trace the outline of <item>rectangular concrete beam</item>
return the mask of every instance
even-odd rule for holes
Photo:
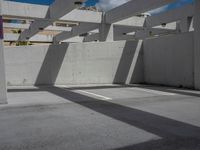
[[[31,42],[45,42],[49,43],[53,42],[53,37],[52,35],[48,35],[39,34],[35,35],[28,40]],[[7,41],[18,41],[20,35],[19,34],[7,33],[5,34],[4,35],[4,40]],[[62,41],[65,42],[82,42],[83,40],[83,38],[81,37],[75,37]]]
[[[56,0],[54,3],[49,6],[49,9],[44,20],[35,20],[31,25],[29,29],[22,32],[20,36],[19,41],[23,41],[28,40],[33,36],[43,29],[48,27],[48,26],[53,24],[53,22],[57,20],[74,9],[75,9],[76,5],[75,4],[76,0],[67,0],[69,1],[63,0]],[[83,1],[85,0],[81,0]]]
[[[154,28],[150,28],[134,26],[128,26],[118,25],[114,25],[114,39],[118,41],[118,40],[122,40],[139,39],[143,39],[159,35],[168,34],[173,34],[178,32],[175,30],[170,29]],[[131,35],[129,33],[135,33]]]
[[[194,85],[196,89],[200,90],[200,1],[198,0],[196,0],[195,3],[195,7],[194,24]]]
[[[149,11],[153,9],[155,9],[168,4],[177,1],[175,0],[132,0],[120,6],[109,11],[105,14],[105,22],[109,24],[111,24],[118,21],[126,19],[135,15]]]
[[[35,19],[43,19],[47,18],[49,12],[49,7],[44,5],[39,5],[16,2],[8,1],[3,1],[3,11],[2,9],[3,16],[14,18]],[[57,20],[66,21],[84,22],[99,23],[102,21],[102,14],[101,12],[97,12],[85,10],[80,10],[74,9],[76,10],[73,10],[67,14],[66,14]],[[66,6],[65,4],[64,6]]]
[[[39,32],[43,30],[49,26],[49,25],[53,24],[53,22],[48,20],[38,20],[34,21],[30,26],[29,29],[24,30],[21,34],[18,40],[20,41],[24,41],[28,40],[33,36]]]
[[[9,28],[13,29],[11,28],[16,29],[29,29],[30,25],[31,24],[24,24],[10,23],[3,23],[3,27],[5,28]],[[71,27],[67,27],[53,26],[49,26],[43,30],[54,31],[70,31],[73,29]]]
[[[82,34],[86,33],[95,29],[99,28],[99,24],[95,24],[94,22],[94,24],[90,23],[80,23],[80,25],[79,26],[75,26],[73,27],[71,32],[66,31],[59,34],[54,37],[54,41],[57,42],[58,42],[74,37],[79,35]]]
[[[175,9],[168,11],[167,12],[152,16],[146,18],[146,26],[148,27],[152,27],[160,25],[162,25],[164,22],[165,24],[173,22],[178,21],[184,18],[191,17],[194,15],[194,6],[195,5],[192,4],[188,5]]]

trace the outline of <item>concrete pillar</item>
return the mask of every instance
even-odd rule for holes
[[[102,23],[100,27],[100,36],[99,41],[106,42],[104,41],[109,42],[115,41],[114,40],[113,25],[109,24],[106,24]]]
[[[100,38],[99,36],[99,41],[103,42],[107,41],[108,42],[112,41],[110,42],[114,41],[114,37],[113,24],[109,24],[105,23],[105,19],[104,15],[105,17],[104,13],[102,19],[103,20],[100,26],[99,32],[100,34],[99,33]]]
[[[187,18],[183,18],[183,19],[179,21],[181,22],[177,22],[177,31],[184,33],[182,32],[188,32],[190,30],[190,26],[192,22],[192,17],[188,17]]]
[[[3,0],[0,0],[0,104],[3,104],[7,102],[7,92],[6,85],[5,70],[4,54],[3,39],[3,22],[1,12],[2,8],[1,10],[2,6],[1,8],[2,4],[1,6]]]
[[[200,90],[200,0],[195,0],[195,7],[194,24],[194,84],[195,88]]]

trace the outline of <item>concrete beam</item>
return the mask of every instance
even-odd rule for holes
[[[3,0],[0,0],[0,104],[5,103],[7,103],[7,94],[6,81],[5,70],[4,53],[3,38],[3,21],[1,13],[2,15],[2,4]]]
[[[134,26],[128,26],[118,25],[114,25],[114,39],[115,41],[122,40],[139,39],[143,39],[155,36],[166,34],[171,34],[178,33],[176,32],[178,31],[169,29],[155,28],[150,28]],[[133,34],[128,34],[131,33]]]
[[[184,18],[177,22],[177,29],[178,31],[183,33],[184,32],[189,32],[191,29],[192,21],[192,17],[186,17],[188,18]]]
[[[20,41],[24,41],[28,40],[33,36],[39,32],[43,30],[49,26],[49,25],[53,24],[53,22],[48,20],[38,20],[34,21],[30,26],[29,29],[24,30],[21,34],[18,40]]]
[[[195,3],[195,7],[194,24],[194,85],[196,89],[200,90],[200,1],[198,0],[196,0]]]
[[[53,41],[53,35],[46,35],[38,34],[36,35],[35,35],[28,40],[31,42],[43,42],[52,43]],[[5,33],[4,36],[4,40],[7,41],[18,41],[20,35],[18,34],[9,33]],[[70,38],[66,40],[62,41],[65,42],[82,42],[83,40],[83,38],[81,37],[77,37],[79,36],[71,38]]]
[[[2,10],[3,16],[10,17],[18,18],[31,19],[43,19],[47,18],[49,12],[49,7],[44,5],[39,5],[16,2],[8,1],[3,1],[3,12]],[[76,10],[73,10],[67,14],[65,14],[60,18],[58,18],[58,20],[65,21],[79,22],[83,22],[100,23],[102,20],[102,14],[101,12],[97,12],[85,10],[80,10],[74,9]],[[68,5],[65,4],[63,7]],[[53,18],[53,15],[52,16]]]
[[[192,4],[188,5],[186,5],[186,6],[171,10],[164,13],[159,14],[154,16],[151,16],[146,18],[146,22],[145,22],[147,27],[152,27],[160,25],[169,23],[181,20],[182,19],[189,17],[192,17],[194,14],[194,5]]]
[[[105,22],[109,24],[111,24],[115,22],[126,19],[135,15],[149,11],[153,9],[155,9],[168,4],[177,1],[175,0],[131,0],[131,1],[124,4],[107,12],[105,15]]]
[[[3,27],[6,28],[21,29],[29,29],[30,25],[31,24],[24,24],[10,23],[3,23]],[[43,30],[54,31],[70,31],[73,29],[71,27],[67,27],[53,26],[49,26]]]
[[[82,34],[86,33],[95,29],[99,28],[99,24],[95,24],[94,22],[94,24],[90,23],[80,23],[80,25],[79,26],[75,26],[73,27],[71,32],[66,31],[59,34],[54,37],[54,41],[57,42],[58,42],[74,37],[79,35]]]
[[[84,38],[84,42],[90,42],[94,41],[99,40],[100,33],[99,35],[99,33],[96,33],[89,35]]]
[[[53,24],[53,22],[64,16],[64,15],[68,13],[74,9],[75,9],[76,5],[75,4],[76,0],[67,0],[69,1],[63,0],[56,0],[53,4],[49,6],[49,9],[44,20],[35,20],[31,25],[29,29],[22,32],[20,36],[19,41],[23,41],[28,40],[33,36],[43,29],[48,27],[48,26]],[[86,0],[81,0],[84,1]]]
[[[40,5],[31,4],[23,3],[8,1],[3,1],[2,3],[3,7],[2,8],[2,12],[3,16],[14,17],[20,18],[33,19],[41,19],[45,18],[49,8],[48,6]]]

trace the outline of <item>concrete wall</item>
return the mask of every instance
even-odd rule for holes
[[[144,41],[144,70],[145,82],[147,83],[154,84],[158,84],[172,86],[176,86],[193,87],[194,85],[194,48],[193,44],[194,44],[193,32],[189,33],[187,33],[183,34],[167,36],[159,38],[151,39]]]
[[[5,47],[6,74],[7,78],[7,85],[42,85],[57,84],[61,85],[70,84],[91,84],[114,83],[125,83],[127,80],[127,78],[131,78],[130,81],[136,83],[143,82],[143,63],[141,54],[140,50],[143,49],[139,46],[137,41],[133,41],[129,42],[118,42],[96,43],[82,43],[66,44],[50,46],[36,46],[14,47]]]
[[[194,68],[194,73],[195,79],[194,77],[195,83],[195,88],[199,90],[200,90],[200,1],[196,0],[194,4],[195,4],[195,8],[194,23],[194,61],[195,59]]]

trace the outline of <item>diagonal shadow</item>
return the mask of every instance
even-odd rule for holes
[[[164,138],[181,138],[179,137],[187,138],[192,137],[196,138],[200,138],[200,128],[196,126],[168,118],[147,112],[133,108],[132,108],[118,104],[113,103],[109,101],[104,101],[93,98],[86,96],[67,90],[61,88],[53,87],[52,88],[40,87],[41,90],[45,90],[51,93],[70,101],[78,104],[85,107],[102,114],[112,118],[136,127]]]
[[[66,53],[68,48],[69,44],[61,44],[59,45],[50,45],[45,57],[42,65],[40,69],[39,73],[35,82],[35,86],[42,85],[54,85],[61,67],[62,64]]]
[[[116,84],[126,84],[128,81],[128,84],[135,79],[138,80],[140,80],[144,77],[139,77],[144,73],[139,73],[139,70],[142,69],[138,67],[139,63],[139,60],[141,52],[142,46],[140,42],[141,41],[126,41],[119,63],[114,79],[113,83]],[[129,76],[133,74],[135,75],[133,76]]]
[[[119,148],[113,149],[114,150],[199,150],[200,148],[200,139],[194,138],[170,138],[166,139],[162,139],[149,141],[143,143],[135,144]]]

